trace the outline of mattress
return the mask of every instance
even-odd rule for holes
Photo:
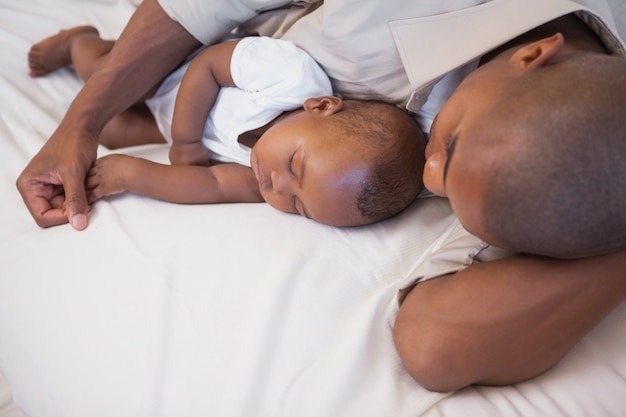
[[[104,0],[0,0],[0,43],[3,55],[0,73],[0,279],[0,417],[197,416],[428,416],[626,416],[626,305],[622,304],[571,351],[555,368],[530,381],[506,387],[472,387],[453,393],[436,393],[423,389],[404,371],[393,345],[390,332],[398,309],[398,291],[410,283],[419,271],[438,269],[431,260],[460,227],[445,199],[420,199],[399,216],[372,226],[343,229],[320,225],[300,217],[278,212],[265,204],[175,205],[124,193],[93,205],[88,229],[78,233],[66,225],[43,230],[35,226],[14,185],[18,175],[56,127],[81,85],[70,67],[35,80],[27,75],[26,54],[33,43],[63,28],[83,24],[94,24],[104,37],[117,38],[135,6],[130,1]],[[128,148],[123,152],[166,163],[168,149],[164,144]],[[625,4],[616,1],[613,5],[617,17],[626,22]],[[99,155],[112,152],[101,147]],[[462,263],[447,268],[464,268]]]

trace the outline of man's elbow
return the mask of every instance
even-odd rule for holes
[[[423,387],[429,390],[439,392],[451,392],[472,384],[471,380],[466,377],[466,373],[461,368],[464,354],[458,349],[451,348],[447,343],[435,334],[429,333],[426,329],[420,330],[402,320],[395,324],[393,331],[394,342],[398,353],[408,373]]]

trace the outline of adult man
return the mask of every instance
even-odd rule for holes
[[[452,16],[467,28],[479,21],[489,21],[515,12],[517,19],[508,27],[509,35],[554,15],[558,17],[500,46],[476,62],[467,65],[476,67],[441,109],[431,130],[429,161],[425,174],[430,190],[442,196],[447,196],[465,227],[484,240],[501,247],[561,258],[588,256],[623,248],[626,241],[626,198],[621,194],[626,175],[622,158],[626,141],[621,120],[624,111],[622,96],[626,87],[626,63],[624,46],[606,30],[596,16],[582,10],[573,14],[559,15],[576,6],[572,3],[551,11],[538,8],[520,14],[506,2],[494,2],[474,9],[471,16]],[[473,51],[489,51],[490,45],[481,44],[479,36]],[[426,29],[416,21],[419,31],[410,35],[414,39],[423,34]],[[588,206],[599,201],[606,202],[600,211]],[[456,157],[464,164],[463,169],[455,169]],[[598,30],[599,36],[581,19],[588,21]],[[481,181],[482,191],[468,181]],[[579,219],[580,213],[586,213],[587,218],[583,225]],[[435,32],[437,27],[431,22],[427,30]],[[541,230],[527,225],[542,224]],[[482,207],[469,204],[480,200]]]
[[[412,375],[427,388],[448,391],[472,383],[508,383],[531,377],[550,367],[585,333],[626,297],[626,281],[619,272],[626,262],[626,254],[620,252],[576,261],[565,261],[529,256],[519,256],[472,266],[457,274],[419,284],[405,297],[395,330],[398,349]],[[205,16],[215,16],[212,22],[202,22],[202,30],[192,26],[183,2],[146,0],[129,23],[104,67],[90,79],[72,105],[62,123],[41,151],[31,162],[18,181],[18,188],[38,225],[49,226],[69,221],[79,231],[87,226],[87,210],[83,187],[84,175],[95,158],[97,136],[108,121],[142,95],[199,44],[196,38],[208,42],[214,41],[237,23],[254,16],[258,12],[238,2],[221,5],[210,2],[197,2],[211,9]],[[396,54],[394,48],[380,49],[381,22],[390,17],[407,17],[406,9],[417,8],[416,15],[443,12],[434,1],[427,12],[409,2],[399,2],[397,8],[384,7],[384,14],[375,15],[378,23],[371,39],[358,36],[350,40],[362,44],[369,54],[350,54],[350,42],[338,45],[354,60],[332,60],[332,55],[342,53],[324,43],[342,19],[341,9],[350,6],[348,2],[328,2],[291,26],[284,36],[296,40],[325,67],[340,92],[355,96],[381,96],[394,101],[406,101],[411,89],[408,82],[396,83],[407,76],[401,66],[385,67],[382,75],[368,67],[367,58],[387,63],[382,54]],[[450,162],[438,165],[450,174],[445,189],[460,214],[465,206],[481,208],[480,200],[469,194],[455,195],[452,183],[460,157],[433,145],[428,156],[443,152]],[[521,57],[528,68],[540,68],[551,62],[550,57],[563,57],[554,46],[564,42],[558,37],[544,45]],[[543,20],[528,25],[510,38],[574,11],[575,7],[560,7]],[[571,24],[577,27],[567,31],[565,38],[582,36],[587,45],[591,35],[580,32],[580,27],[568,18],[557,22],[558,29]],[[495,57],[481,69],[495,69],[487,75],[508,74]],[[450,84],[437,84],[430,97],[445,98]],[[330,16],[324,35],[315,35],[320,15]],[[500,243],[500,232],[479,233],[489,243]],[[468,228],[473,229],[481,223],[470,215],[460,215]],[[422,116],[437,112],[437,104],[427,103]],[[424,80],[428,85],[453,67],[447,66],[433,78]],[[457,7],[474,6],[478,1],[459,1]],[[491,84],[492,77],[483,77],[480,86]],[[506,84],[498,84],[502,88],[491,91],[496,98]],[[568,48],[581,48],[581,44],[575,43]],[[568,329],[557,335],[554,329]],[[569,0],[559,4],[577,5]],[[486,73],[477,69],[472,75]],[[483,48],[476,56],[489,51]],[[465,96],[464,103],[474,98]],[[458,190],[467,189],[460,183]],[[387,86],[388,79],[396,80]]]
[[[621,96],[626,93],[626,63],[623,46],[595,23],[598,35],[580,19],[594,20],[590,11],[568,14],[580,6],[573,3],[526,9],[524,14],[507,2],[495,2],[471,10],[471,16],[441,16],[441,22],[457,21],[459,33],[467,33],[479,22],[492,21],[495,17],[506,18],[509,42],[491,38],[467,52],[475,70],[458,69],[469,73],[438,113],[431,129],[424,180],[431,191],[448,198],[464,226],[489,243],[515,250],[564,258],[573,258],[614,251],[624,247],[626,197],[620,184],[626,182],[624,126],[618,126],[624,112]],[[428,387],[445,391],[476,382],[499,384],[526,379],[548,368],[568,351],[599,308],[580,299],[580,294],[602,284],[617,291],[605,299],[612,307],[624,299],[624,275],[608,267],[609,262],[623,262],[623,253],[568,263],[519,255],[499,262],[467,268],[450,279],[437,279],[418,285],[407,297],[396,322],[395,335],[399,351],[413,376]],[[416,24],[409,38],[416,39],[429,31],[432,38],[442,35],[433,26]],[[555,318],[579,308],[578,326]],[[597,83],[585,78],[601,68],[609,75]],[[597,211],[585,205],[594,201],[607,204]],[[575,215],[585,211],[590,230]],[[479,285],[485,291],[482,295],[471,289]],[[397,37],[406,36],[401,25]],[[519,300],[515,288],[526,298]],[[556,337],[543,332],[550,328]],[[502,46],[485,55],[495,45]],[[590,162],[588,155],[599,156]]]

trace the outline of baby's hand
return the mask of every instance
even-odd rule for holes
[[[182,143],[174,141],[171,146],[169,153],[169,158],[172,165],[185,165],[210,166],[210,159],[208,154],[201,142],[187,143]]]
[[[86,185],[89,203],[93,203],[103,197],[120,193],[126,191],[124,184],[124,177],[131,163],[134,158],[128,155],[114,154],[97,159],[87,174]]]

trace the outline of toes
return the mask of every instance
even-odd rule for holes
[[[44,39],[32,46],[29,50],[27,60],[28,60],[29,74],[34,77],[43,76],[59,68],[71,65],[70,45],[74,36],[84,33],[89,33],[98,36],[98,30],[91,26],[80,26],[69,29],[62,30],[57,34]]]
[[[42,65],[40,61],[39,49],[35,44],[30,50],[28,54],[28,59],[29,75],[32,77],[37,77],[42,76],[50,72]]]

